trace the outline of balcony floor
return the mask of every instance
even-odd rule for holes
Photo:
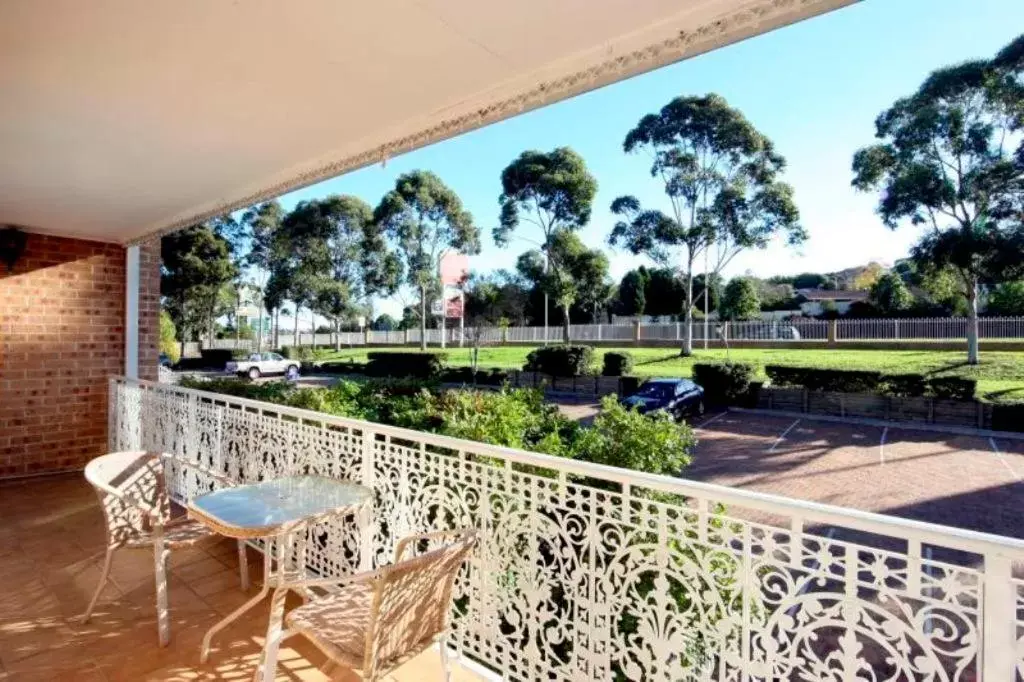
[[[260,589],[262,560],[252,549],[249,562],[253,585],[247,594],[239,589],[235,542],[227,540],[172,553],[169,566],[169,596],[171,607],[171,644],[161,649],[157,641],[152,554],[146,551],[123,551],[115,555],[111,578],[89,625],[76,622],[86,607],[99,578],[105,539],[103,520],[96,495],[79,474],[0,484],[0,669],[0,681],[71,680],[86,682],[134,680],[251,680],[265,634],[267,607],[257,610],[215,638],[210,662],[199,664],[199,646],[205,630]],[[357,675],[337,667],[330,675],[321,671],[326,659],[310,644],[297,636],[282,645],[277,679],[281,681],[358,680]],[[436,651],[428,651],[385,679],[394,682],[443,680]],[[453,681],[474,682],[485,679],[455,664]]]

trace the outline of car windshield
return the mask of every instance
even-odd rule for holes
[[[673,385],[665,383],[648,383],[640,388],[637,394],[644,397],[663,398],[671,397],[673,394]]]

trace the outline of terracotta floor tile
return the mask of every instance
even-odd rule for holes
[[[56,598],[38,577],[24,579],[17,587],[7,587],[0,592],[0,616],[3,620],[34,618],[61,615],[62,611]]]
[[[0,595],[0,682],[45,682],[226,681],[249,682],[258,662],[267,626],[269,598],[216,637],[210,663],[199,665],[199,645],[208,627],[259,592],[263,555],[250,548],[249,563],[253,586],[246,592],[240,591],[235,540],[227,539],[172,552],[169,575],[171,642],[167,648],[158,647],[152,551],[122,551],[115,555],[110,585],[104,592],[89,624],[77,622],[98,580],[106,531],[95,495],[78,475],[0,485],[0,538],[8,538],[11,550],[0,557],[0,580],[8,589]],[[307,640],[295,637],[282,647],[276,679],[282,682],[325,682],[330,679],[353,682],[359,678],[338,667],[331,676],[323,672],[326,657]],[[436,652],[428,652],[386,679],[390,682],[426,682],[441,679]],[[455,682],[478,679],[463,675],[456,665]],[[300,603],[295,596],[289,599],[289,609]]]

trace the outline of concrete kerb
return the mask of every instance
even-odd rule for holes
[[[733,413],[748,414],[758,416],[787,418],[841,424],[849,424],[894,429],[898,428],[910,430],[986,438],[997,438],[1007,440],[1024,441],[1024,433],[1011,432],[946,425],[931,424],[915,422],[905,422],[856,417],[843,417],[778,410],[765,410],[750,408],[729,407],[728,411]]]

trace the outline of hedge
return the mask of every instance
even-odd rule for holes
[[[304,362],[302,366],[303,373],[342,374],[363,374],[367,373],[368,363],[364,363],[352,360],[344,360],[342,361],[331,361],[318,363],[314,362]]]
[[[625,352],[608,352],[604,354],[603,362],[602,375],[607,376],[620,376],[627,375],[633,368],[634,362],[632,354]]]
[[[573,377],[588,374],[593,361],[593,348],[589,346],[558,345],[535,349],[528,354],[524,371],[535,371],[557,377]]]
[[[771,365],[766,365],[765,370],[773,385],[802,387],[814,391],[860,393],[875,393],[900,397],[930,396],[935,398],[965,401],[973,399],[976,389],[976,380],[957,377],[929,377],[919,374],[901,374],[885,375],[879,372],[824,369]]]
[[[447,354],[435,352],[378,352],[367,353],[368,361],[366,368],[366,375],[374,377],[412,377],[424,379],[430,379],[439,377],[447,361]]]
[[[930,395],[938,398],[954,400],[969,400],[973,399],[976,391],[977,382],[973,379],[966,379],[958,377],[935,377],[927,380]]]
[[[733,405],[747,402],[746,398],[750,390],[752,381],[755,375],[755,369],[753,365],[741,363],[698,363],[693,366],[693,378],[704,390],[704,398],[707,403],[715,405]]]
[[[813,391],[846,392],[870,392],[878,389],[881,384],[882,372],[872,371],[839,370],[767,365],[764,371],[775,386],[801,386]]]
[[[1009,402],[1005,403],[994,403],[992,406],[992,429],[1002,431],[1020,432],[1024,431],[1024,402]]]

